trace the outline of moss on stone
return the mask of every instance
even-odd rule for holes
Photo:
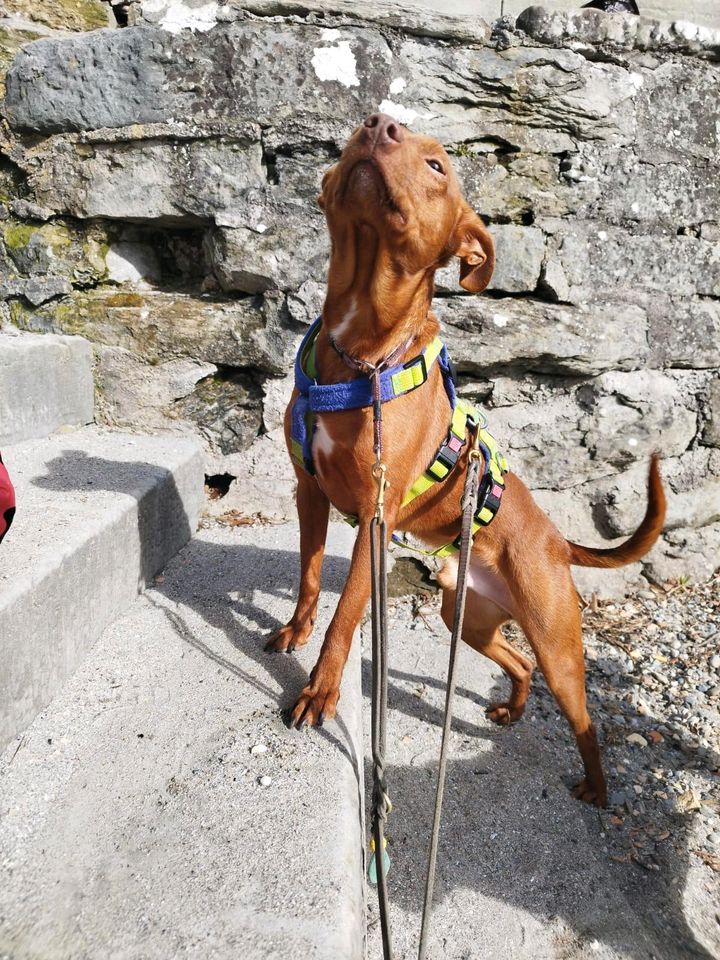
[[[56,325],[65,333],[81,335],[91,340],[99,340],[94,326],[105,321],[105,301],[88,297],[77,297],[70,300],[56,301],[55,308]]]
[[[31,224],[14,221],[9,221],[2,224],[0,228],[5,246],[10,251],[15,251],[27,247],[33,237],[37,232],[40,226]]]
[[[27,317],[30,312],[20,301],[14,300],[9,303],[9,318],[11,323],[21,329],[27,329]]]
[[[108,6],[101,0],[32,0],[4,0],[5,15],[14,15],[56,29],[63,29],[75,31],[92,30],[109,26]]]
[[[141,307],[145,301],[141,294],[131,292],[121,292],[113,295],[107,298],[106,303],[108,307]]]
[[[29,245],[35,236],[40,237],[44,245],[51,247],[55,254],[71,245],[74,239],[73,230],[62,221],[54,221],[50,223],[38,223],[9,220],[0,225],[0,229],[5,245],[10,252],[24,249]]]
[[[84,256],[87,262],[98,279],[103,279],[107,273],[107,267],[106,258],[110,248],[109,243],[94,236],[86,236],[83,241],[82,247]]]

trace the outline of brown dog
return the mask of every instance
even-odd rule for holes
[[[407,131],[387,116],[375,114],[352,135],[338,162],[325,173],[319,202],[325,213],[332,240],[328,287],[316,349],[316,379],[319,384],[341,383],[361,375],[349,368],[330,338],[348,355],[375,363],[408,344],[399,362],[415,357],[437,334],[438,324],[430,310],[436,269],[459,257],[461,286],[476,294],[488,285],[494,266],[493,243],[483,224],[462,197],[447,154],[435,140]],[[514,618],[525,633],[552,692],[576,736],[586,775],[574,793],[582,800],[604,806],[608,796],[595,732],[586,705],[580,613],[569,565],[618,567],[643,557],[659,535],[664,519],[665,499],[655,457],[650,464],[648,508],[641,526],[627,542],[614,549],[591,549],[567,542],[536,504],[522,480],[508,473],[502,506],[493,522],[474,538],[463,640],[502,667],[512,682],[509,700],[488,708],[489,718],[502,725],[521,718],[530,687],[532,664],[506,641],[499,627]],[[294,617],[268,642],[268,650],[289,652],[308,641],[315,621],[330,503],[360,519],[349,575],[314,669],[293,710],[292,723],[316,725],[335,714],[341,678],[354,633],[366,607],[370,592],[369,527],[375,500],[372,409],[364,408],[316,414],[312,451],[316,477],[297,467],[297,499],[301,536],[301,583]],[[437,363],[422,386],[383,405],[384,454],[389,480],[385,511],[388,529],[410,532],[433,548],[452,540],[459,532],[460,505],[468,443],[451,475],[403,508],[404,493],[433,459],[447,432],[452,411]],[[451,627],[457,564],[449,558],[438,578],[443,590],[442,616]],[[285,427],[291,444],[290,412]]]

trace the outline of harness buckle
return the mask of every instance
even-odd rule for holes
[[[448,443],[444,443],[440,450],[438,452],[435,459],[441,463],[449,472],[456,466],[460,454],[462,450],[462,445],[456,450]]]

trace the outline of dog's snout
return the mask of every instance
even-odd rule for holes
[[[398,144],[402,142],[404,138],[404,133],[402,128],[391,116],[381,113],[376,113],[369,116],[364,122],[365,136],[372,140],[376,144]]]

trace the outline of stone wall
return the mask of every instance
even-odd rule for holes
[[[146,428],[193,429],[207,441],[209,466],[241,477],[222,504],[279,517],[292,513],[292,474],[284,453],[280,427],[295,344],[321,307],[328,245],[323,218],[314,202],[322,173],[362,117],[379,108],[440,139],[453,155],[469,200],[491,225],[499,263],[490,291],[478,298],[461,293],[454,267],[439,276],[436,308],[461,375],[461,393],[482,402],[512,464],[567,536],[594,544],[629,534],[642,516],[648,454],[660,448],[670,496],[668,531],[646,563],[599,580],[607,591],[638,580],[707,575],[717,563],[720,541],[720,62],[719,32],[596,12],[554,13],[531,7],[514,22],[409,14],[396,6],[367,5],[360,20],[345,0],[332,5],[273,0],[220,4],[161,0],[115,4],[117,20],[137,25],[99,31],[93,17],[108,10],[102,0],[86,0],[86,23],[27,22],[27,9],[0,23],[0,65],[9,66],[0,147],[0,307],[5,322],[30,330],[81,333],[95,343],[98,416],[107,422]]]

